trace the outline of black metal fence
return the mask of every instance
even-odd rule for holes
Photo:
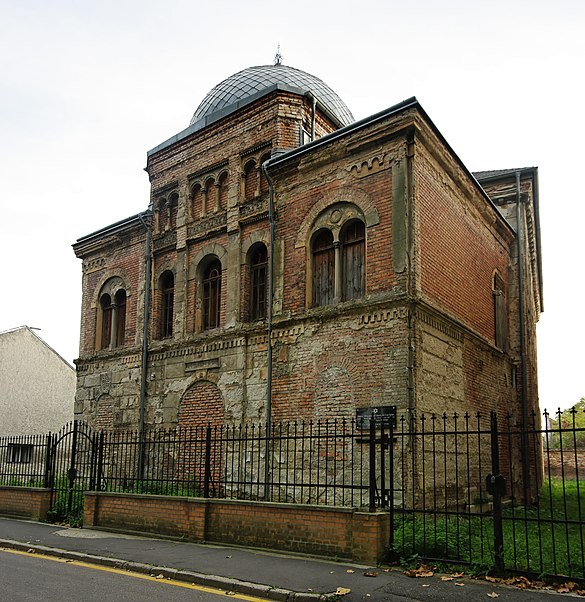
[[[53,511],[56,516],[80,511],[83,490],[92,490],[241,499],[344,506],[388,511],[393,527],[389,550],[396,555],[530,573],[585,578],[585,427],[585,413],[575,410],[554,415],[530,416],[528,426],[511,415],[463,415],[399,413],[396,422],[334,420],[263,425],[230,425],[138,432],[93,432],[85,425],[73,422],[56,435],[0,438],[0,484],[51,487]]]
[[[546,411],[542,417],[532,413],[527,427],[510,413],[500,418],[496,415],[403,415],[393,435],[395,470],[401,477],[394,480],[392,509],[393,527],[392,550],[402,557],[417,556],[432,561],[452,562],[536,575],[564,576],[579,579],[585,578],[585,473],[585,441],[583,412],[572,411],[556,413],[554,421]]]

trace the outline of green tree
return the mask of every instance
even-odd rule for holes
[[[582,397],[579,402],[572,407],[561,412],[560,411],[551,416],[549,443],[551,448],[569,448],[577,447],[581,448],[585,448],[585,397]]]

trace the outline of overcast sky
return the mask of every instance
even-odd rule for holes
[[[569,407],[585,395],[583,349],[585,342],[583,251],[585,209],[581,182],[585,95],[585,3],[581,0],[483,2],[442,0],[346,2],[183,1],[119,0],[0,0],[0,258],[1,264],[0,331],[24,324],[41,328],[40,336],[70,362],[78,355],[82,265],[70,247],[77,238],[145,209],[150,201],[145,152],[186,127],[201,99],[218,82],[248,66],[271,63],[279,41],[284,63],[319,76],[342,97],[358,120],[415,95],[456,152],[472,171],[539,166],[545,309],[538,326],[540,399],[542,408]]]

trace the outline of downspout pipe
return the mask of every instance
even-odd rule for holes
[[[269,436],[272,424],[272,392],[273,358],[272,341],[273,319],[274,263],[274,238],[275,227],[274,204],[274,189],[273,182],[270,177],[267,170],[268,160],[262,164],[262,170],[269,186],[269,201],[268,205],[269,223],[269,251],[268,274],[268,296],[267,319],[267,376],[266,399],[266,444],[264,486],[264,497],[265,501],[269,501],[270,495],[269,478],[270,472],[270,440]]]
[[[145,230],[146,235],[145,246],[145,286],[143,320],[142,354],[141,365],[141,379],[139,405],[139,443],[140,447],[138,471],[138,479],[143,481],[144,475],[144,442],[145,420],[145,407],[147,384],[149,315],[151,291],[152,257],[151,252],[151,230],[144,218],[151,216],[151,212],[148,211],[138,216]]]
[[[517,254],[518,268],[517,272],[518,280],[518,298],[520,329],[520,351],[521,373],[521,395],[522,417],[523,423],[521,447],[523,481],[524,487],[525,503],[528,503],[528,497],[530,473],[528,463],[528,439],[526,430],[529,428],[528,421],[527,394],[526,338],[525,325],[524,290],[524,284],[523,280],[524,276],[523,263],[524,258],[523,249],[523,242],[524,238],[522,224],[521,199],[521,184],[520,180],[521,172],[517,171],[515,174],[516,188],[516,224]]]

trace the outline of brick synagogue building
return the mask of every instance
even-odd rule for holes
[[[538,409],[535,326],[542,308],[542,291],[537,168],[469,172],[414,97],[357,122],[341,98],[319,78],[278,62],[273,65],[246,68],[214,86],[197,108],[188,127],[148,152],[146,169],[151,183],[150,203],[144,211],[79,239],[73,249],[83,263],[83,298],[75,415],[94,426],[114,430],[208,424],[354,417],[368,408],[414,409],[421,413],[510,411],[519,420]]]

